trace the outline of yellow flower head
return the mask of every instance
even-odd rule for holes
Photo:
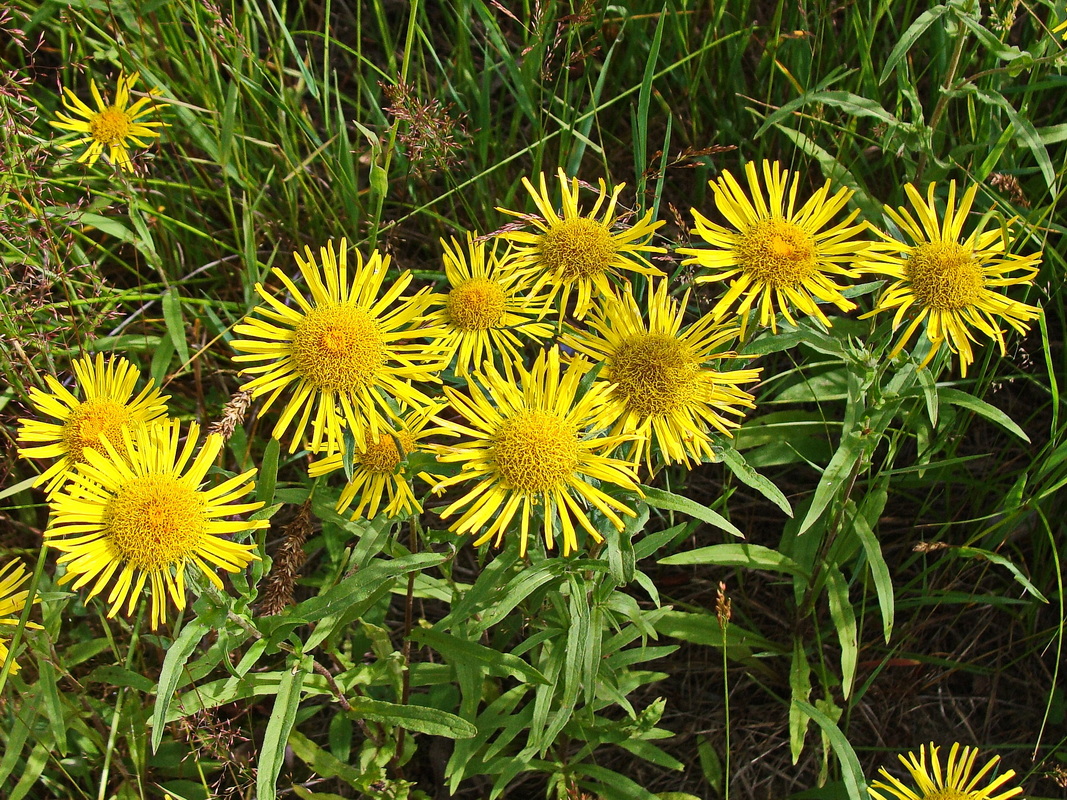
[[[411,273],[405,270],[379,298],[389,267],[389,257],[374,251],[366,263],[357,251],[355,272],[349,277],[346,239],[342,239],[336,254],[332,242],[320,249],[321,269],[310,247],[295,256],[311,297],[307,300],[290,278],[277,268],[272,271],[290,291],[296,307],[285,306],[257,283],[256,290],[268,304],[257,306],[234,331],[248,338],[233,340],[236,362],[255,362],[240,372],[257,376],[240,387],[255,396],[268,395],[264,411],[285,393],[288,399],[272,434],[277,439],[296,421],[289,452],[297,450],[308,424],[312,421],[311,451],[338,452],[343,444],[343,426],[348,425],[360,450],[392,428],[386,417],[395,416],[385,395],[409,407],[426,407],[432,401],[408,381],[440,382],[436,375],[448,357],[437,346],[431,347],[413,340],[442,335],[443,330],[425,326],[418,328],[428,297],[428,289],[408,298],[400,297],[411,281]]]
[[[220,435],[211,433],[194,457],[200,428],[192,422],[185,444],[180,446],[180,422],[173,420],[156,426],[122,430],[124,446],[121,450],[105,440],[106,455],[90,449],[68,485],[52,499],[52,522],[44,534],[46,543],[64,554],[57,563],[67,565],[61,584],[72,582],[75,590],[91,582],[88,598],[97,595],[115,578],[106,602],[111,606],[108,616],[113,618],[128,599],[127,614],[132,614],[147,581],[152,589],[151,627],[163,622],[167,593],[180,611],[185,607],[185,570],[189,565],[201,571],[218,589],[223,587],[214,567],[236,573],[258,558],[254,544],[241,544],[230,540],[231,535],[268,526],[268,520],[235,520],[232,516],[257,511],[263,502],[235,503],[254,488],[255,468],[204,490],[205,476],[224,444]]]
[[[558,173],[562,197],[562,214],[557,214],[551,201],[544,173],[539,176],[540,192],[524,176],[522,183],[532,197],[540,216],[529,216],[505,209],[497,209],[526,220],[538,230],[504,232],[503,238],[518,244],[516,268],[523,274],[535,275],[531,294],[538,294],[545,286],[550,289],[549,300],[560,296],[560,316],[565,315],[572,290],[576,292],[575,319],[582,319],[593,304],[593,296],[609,296],[612,292],[610,279],[623,271],[649,275],[663,275],[661,271],[651,266],[644,254],[666,252],[647,243],[653,233],[663,222],[653,222],[651,212],[647,213],[631,227],[613,231],[617,218],[615,211],[624,184],[617,185],[609,195],[603,178],[599,182],[600,194],[587,216],[580,213],[578,203],[579,182],[577,178],[568,179],[561,168]]]
[[[30,577],[25,567],[20,561],[10,561],[0,571],[0,625],[18,626],[19,618],[25,606],[28,593],[26,590],[18,590]],[[6,661],[9,654],[7,638],[0,638],[0,668]],[[17,672],[21,667],[14,659],[9,667],[9,673]],[[27,627],[40,629],[39,625],[28,621]],[[35,598],[34,603],[39,602],[39,598]]]
[[[94,79],[90,84],[90,89],[97,107],[95,111],[76,97],[70,89],[64,87],[63,104],[75,117],[57,111],[58,121],[50,122],[55,128],[82,134],[81,138],[60,145],[69,149],[86,143],[90,146],[76,159],[92,167],[106,147],[108,161],[130,172],[133,168],[127,142],[143,148],[148,146],[142,139],[160,136],[156,128],[167,124],[161,121],[145,121],[141,119],[164,103],[156,98],[162,93],[157,89],[150,89],[145,96],[128,106],[131,90],[139,76],[138,72],[128,75],[120,74],[114,104],[108,105],[102,98]]]
[[[458,533],[476,533],[475,546],[495,538],[499,546],[517,512],[520,520],[520,552],[525,555],[532,518],[537,513],[543,517],[541,525],[548,549],[553,549],[557,524],[562,528],[563,554],[567,556],[578,547],[574,520],[596,541],[603,541],[582,505],[590,504],[600,511],[619,531],[625,527],[619,514],[634,516],[636,511],[591,483],[589,479],[638,492],[633,464],[606,455],[631,436],[588,437],[587,428],[598,418],[609,385],[597,383],[579,397],[579,382],[591,365],[583,359],[575,359],[564,372],[557,348],[541,353],[529,371],[518,365],[518,381],[510,380],[488,365],[483,378],[485,393],[472,380],[467,396],[445,386],[446,395],[467,424],[441,419],[441,424],[467,439],[454,445],[438,447],[440,461],[461,463],[461,473],[438,484],[434,491],[471,481],[476,485],[442,512],[445,519],[464,506],[468,508],[450,529]]]
[[[1052,28],[1052,33],[1059,33],[1062,39],[1067,40],[1067,20]]]
[[[622,299],[610,301],[588,319],[589,331],[563,335],[562,343],[604,365],[598,377],[611,384],[603,417],[608,424],[614,423],[613,434],[636,434],[641,437],[634,443],[634,457],[644,458],[651,467],[652,439],[658,446],[664,464],[715,458],[708,433],[709,426],[727,435],[741,423],[725,415],[744,416],[744,408],[754,408],[754,397],[739,386],[759,379],[760,368],[719,372],[706,364],[713,359],[733,357],[733,353],[715,352],[737,335],[737,327],[726,327],[707,314],[683,330],[688,291],[679,304],[667,294],[667,281],[659,281],[649,294],[647,323],[631,293],[623,293]]]
[[[696,279],[697,283],[730,281],[729,288],[710,312],[715,319],[722,319],[736,305],[734,312],[740,319],[742,338],[746,332],[748,311],[758,305],[760,325],[776,330],[776,314],[779,310],[790,323],[795,324],[790,308],[811,316],[829,327],[830,321],[816,303],[827,302],[846,312],[856,306],[841,294],[843,288],[829,277],[835,275],[853,277],[849,266],[865,249],[867,244],[856,237],[865,230],[864,224],[853,224],[859,212],[855,210],[840,222],[832,222],[854,193],[843,188],[832,194],[829,180],[797,210],[796,205],[800,180],[777,162],[764,161],[761,170],[768,197],[764,196],[755,162],[745,164],[750,197],[729,171],[710,183],[717,209],[729,225],[718,225],[693,208],[696,227],[692,232],[700,236],[711,248],[681,248],[678,252],[693,257],[682,263],[695,264],[711,272]]]
[[[335,508],[338,513],[344,513],[359,496],[359,502],[351,518],[374,519],[386,499],[383,511],[389,519],[404,514],[421,513],[422,507],[415,495],[411,483],[415,475],[428,484],[436,483],[441,476],[423,471],[414,473],[407,463],[408,458],[418,452],[429,452],[421,443],[426,437],[443,432],[440,428],[426,428],[429,421],[442,408],[443,404],[416,411],[410,411],[388,431],[379,432],[377,440],[354,452],[352,476],[341,493]],[[343,468],[343,454],[336,453],[311,463],[308,474],[315,478]]]
[[[43,485],[50,496],[63,485],[77,464],[86,461],[85,452],[91,449],[104,453],[103,440],[107,439],[121,451],[123,444],[121,431],[124,426],[135,427],[156,422],[165,417],[167,397],[149,384],[134,398],[133,394],[139,375],[138,369],[123,357],[112,357],[105,363],[103,353],[95,357],[85,356],[73,362],[77,391],[85,396],[81,401],[51,376],[44,376],[50,393],[31,387],[30,399],[37,414],[58,420],[49,422],[33,419],[20,419],[19,442],[24,445],[18,452],[23,458],[51,458],[56,460],[37,480],[35,485]]]
[[[463,376],[478,368],[486,358],[496,364],[500,362],[506,371],[524,360],[521,350],[524,343],[521,338],[536,341],[552,335],[552,327],[534,319],[545,314],[548,298],[525,295],[526,282],[515,269],[515,260],[509,255],[498,257],[494,243],[478,241],[468,232],[465,250],[454,238],[450,245],[442,239],[444,271],[452,289],[447,295],[433,295],[426,323],[444,330],[436,344],[454,354],[456,375]]]
[[[995,756],[975,775],[971,776],[978,753],[976,749],[953,743],[943,772],[937,749],[931,742],[929,746],[929,768],[927,762],[927,748],[921,747],[918,754],[899,755],[899,758],[917,786],[913,789],[888,773],[884,767],[879,772],[887,781],[874,781],[868,790],[874,800],[1007,800],[1022,793],[1020,786],[999,792],[1015,775],[1014,770],[1008,770],[983,786],[978,786],[999,761],[999,757]]]
[[[911,311],[911,321],[890,354],[898,354],[925,319],[931,348],[921,365],[929,364],[943,342],[958,355],[963,376],[974,359],[971,342],[975,341],[972,328],[998,341],[1002,356],[1006,351],[1004,336],[997,317],[1021,333],[1028,329],[1028,322],[1040,316],[1040,309],[1005,297],[999,290],[1003,287],[1033,283],[1043,253],[1026,256],[1011,255],[1005,228],[983,232],[981,224],[964,239],[962,231],[979,186],[971,185],[956,207],[956,183],[951,181],[944,218],[939,222],[934,200],[935,184],[930,184],[926,201],[910,183],[904,188],[915,210],[915,217],[904,207],[895,209],[885,205],[885,212],[911,242],[902,241],[875,229],[884,241],[873,245],[858,268],[863,273],[888,276],[891,280],[878,300],[875,309],[863,317],[894,309],[894,331]]]

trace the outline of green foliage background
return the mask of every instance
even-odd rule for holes
[[[1067,473],[1060,390],[1064,367],[1060,197],[1067,168],[1063,42],[1048,30],[1064,18],[1063,7],[1043,2],[642,2],[622,3],[368,2],[13,0],[0,35],[0,412],[4,419],[0,531],[5,552],[36,563],[43,632],[21,631],[23,671],[7,680],[2,703],[0,782],[6,797],[274,797],[373,797],[526,796],[630,798],[747,797],[861,798],[874,767],[926,741],[971,743],[1004,756],[1031,797],[1064,796],[1049,774],[1067,758],[1063,664],[1063,487]],[[570,559],[476,551],[437,528],[351,523],[333,513],[331,489],[311,494],[301,463],[280,455],[255,417],[230,440],[227,467],[260,467],[260,492],[278,522],[262,546],[272,556],[303,504],[313,521],[294,607],[274,617],[254,613],[268,560],[233,581],[233,597],[207,591],[172,629],[148,634],[142,620],[111,619],[55,585],[38,553],[47,511],[14,447],[15,419],[26,414],[28,390],[84,352],[122,352],[171,395],[172,415],[211,421],[239,384],[226,342],[273,266],[290,267],[292,250],[346,236],[365,252],[379,246],[426,282],[441,281],[438,237],[495,230],[509,220],[496,207],[528,208],[519,178],[555,170],[627,184],[626,202],[658,211],[667,243],[687,243],[691,206],[710,212],[707,179],[760,158],[779,159],[817,187],[826,177],[855,190],[854,205],[876,222],[883,203],[904,204],[903,183],[982,182],[978,211],[1021,220],[1020,252],[1045,251],[1042,273],[1026,300],[1046,310],[1027,338],[1012,337],[1006,359],[987,346],[965,382],[942,357],[927,371],[886,361],[886,325],[841,318],[829,334],[809,325],[760,338],[746,352],[765,368],[757,408],[717,465],[660,474],[637,521],[594,556]],[[143,170],[132,176],[82,167],[53,143],[60,85],[84,95],[91,77],[109,88],[120,70],[137,71],[168,100],[163,141],[138,157]],[[717,582],[725,581],[734,617],[722,625],[714,609]],[[683,286],[693,278],[675,259],[660,263]]]

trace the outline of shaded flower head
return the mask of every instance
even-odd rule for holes
[[[27,590],[19,588],[29,579],[29,574],[21,561],[10,561],[0,569],[0,625],[18,626],[19,618],[25,606],[28,594]],[[0,638],[0,668],[6,661],[9,654],[7,638]],[[13,659],[8,673],[18,672],[20,665]],[[27,627],[40,629],[39,625],[28,621]],[[34,602],[40,602],[37,597]]]
[[[464,376],[479,368],[486,358],[510,372],[512,364],[523,363],[523,339],[537,341],[552,335],[552,326],[535,320],[546,312],[547,298],[531,296],[525,292],[528,282],[515,269],[515,260],[509,256],[497,256],[497,242],[478,241],[468,232],[465,248],[454,239],[449,243],[441,240],[445,273],[451,287],[448,295],[432,295],[426,324],[443,329],[436,344],[454,354],[456,375]]]
[[[562,343],[604,365],[598,377],[611,385],[604,408],[604,421],[614,425],[612,434],[638,434],[633,454],[651,463],[653,441],[666,464],[715,458],[708,433],[710,427],[726,435],[740,424],[734,417],[744,416],[744,408],[755,408],[753,396],[739,387],[759,378],[760,369],[719,371],[708,365],[708,361],[732,357],[734,353],[720,352],[724,344],[736,338],[738,328],[721,324],[708,315],[682,328],[689,292],[678,303],[667,294],[667,281],[659,281],[649,293],[647,322],[631,293],[623,293],[622,298],[607,303],[587,319],[588,330],[564,335]]]
[[[800,208],[796,208],[800,177],[783,169],[778,162],[763,161],[762,165],[763,187],[754,162],[745,164],[749,195],[728,170],[710,184],[717,208],[728,224],[724,226],[712,221],[693,208],[696,227],[692,232],[700,236],[711,248],[681,248],[678,252],[693,257],[682,263],[695,264],[711,272],[696,278],[697,283],[728,281],[730,287],[710,312],[715,319],[722,319],[732,310],[740,318],[742,338],[746,332],[748,311],[757,306],[759,324],[776,330],[776,315],[779,310],[789,322],[795,324],[791,309],[813,317],[828,327],[831,322],[819,307],[818,301],[832,304],[844,312],[856,306],[842,295],[843,288],[831,276],[853,277],[850,266],[867,246],[858,237],[865,229],[864,224],[854,224],[859,212],[855,210],[841,221],[833,222],[854,193],[843,187],[832,194],[829,179]]]
[[[887,780],[873,782],[868,790],[874,800],[966,800],[1006,800],[1022,793],[1022,789],[1017,787],[1001,791],[1015,775],[1014,770],[1008,770],[990,781],[984,786],[979,786],[999,761],[996,755],[972,777],[972,773],[978,753],[977,749],[953,744],[943,770],[938,753],[938,748],[931,743],[928,747],[920,747],[918,754],[899,755],[899,759],[910,774],[915,784],[914,790],[882,768],[879,772]]]
[[[930,184],[926,201],[910,183],[904,187],[914,209],[914,215],[905,207],[885,207],[886,214],[910,241],[902,241],[874,228],[883,241],[872,245],[859,268],[862,273],[885,276],[891,279],[876,303],[875,309],[863,317],[895,309],[893,327],[895,331],[910,312],[910,322],[891,352],[892,357],[901,351],[924,321],[931,346],[921,365],[929,364],[943,342],[958,355],[963,376],[974,359],[971,343],[976,330],[997,341],[1002,355],[1007,352],[999,318],[1021,333],[1028,329],[1028,322],[1040,316],[1040,309],[1011,299],[1000,293],[1003,287],[1034,282],[1043,253],[1022,256],[1011,254],[1005,226],[984,232],[980,224],[964,239],[963,229],[979,187],[973,184],[956,205],[956,183],[951,181],[944,217],[939,221],[935,201],[936,184]]]
[[[194,567],[218,588],[223,588],[214,568],[236,573],[258,558],[254,544],[241,544],[231,540],[231,535],[266,527],[268,520],[238,520],[232,516],[257,511],[263,502],[235,502],[254,489],[255,468],[206,489],[201,486],[224,441],[218,434],[209,435],[197,452],[199,427],[193,422],[184,445],[180,445],[180,422],[174,421],[122,432],[124,444],[121,450],[105,440],[105,454],[90,449],[68,485],[52,499],[52,520],[44,535],[47,544],[63,553],[58,563],[67,567],[60,584],[72,583],[75,590],[92,582],[88,598],[101,593],[115,578],[106,602],[111,606],[108,616],[113,618],[128,599],[126,613],[131,615],[147,582],[151,588],[151,627],[163,622],[167,594],[179,610],[185,607],[185,568]]]
[[[388,518],[422,512],[422,507],[413,490],[411,483],[416,476],[428,484],[435,484],[441,476],[425,471],[414,471],[408,464],[408,458],[418,452],[429,452],[422,441],[428,437],[442,432],[441,428],[427,428],[431,419],[444,405],[439,404],[405,414],[404,419],[395,421],[391,429],[380,431],[376,440],[368,443],[353,454],[351,476],[341,493],[335,507],[337,513],[344,513],[359,498],[351,518],[373,519],[381,509]],[[343,469],[343,453],[333,453],[325,458],[313,461],[309,468],[309,475],[314,478]]]
[[[375,250],[366,262],[357,251],[354,273],[348,273],[347,241],[342,239],[336,253],[332,241],[320,249],[321,268],[309,247],[295,257],[311,298],[306,298],[287,275],[277,268],[272,271],[290,291],[296,307],[284,305],[257,283],[256,290],[267,303],[256,307],[234,331],[247,338],[233,340],[236,362],[253,362],[240,372],[256,376],[241,386],[255,397],[267,395],[264,411],[285,394],[288,398],[272,435],[279,439],[291,425],[295,425],[289,450],[294,453],[311,421],[311,451],[339,452],[346,425],[361,449],[378,440],[379,433],[391,430],[389,397],[409,407],[426,407],[432,401],[408,381],[439,382],[436,375],[448,357],[440,349],[413,341],[442,334],[443,330],[419,325],[428,297],[428,289],[412,297],[400,297],[411,281],[411,273],[405,270],[382,295],[390,260]]]
[[[72,366],[76,379],[76,393],[71,392],[52,376],[44,376],[49,392],[30,388],[30,399],[37,414],[57,420],[53,422],[25,418],[19,420],[19,455],[25,458],[51,458],[56,460],[37,480],[35,485],[43,485],[50,496],[66,481],[76,464],[84,462],[86,450],[104,451],[103,441],[107,438],[119,451],[123,446],[122,427],[139,427],[165,418],[168,396],[162,395],[156,387],[147,384],[135,398],[133,394],[140,372],[135,366],[122,357],[111,357],[105,362],[103,354],[76,359]],[[78,399],[77,394],[83,394],[85,399]]]
[[[128,142],[143,148],[149,146],[141,139],[159,137],[156,128],[166,125],[161,121],[146,121],[141,119],[164,103],[157,98],[162,93],[157,89],[149,89],[146,96],[129,105],[131,91],[139,76],[136,72],[129,75],[120,74],[113,104],[107,104],[102,97],[94,80],[90,81],[90,89],[97,107],[95,111],[83,102],[68,88],[63,89],[63,104],[74,116],[57,112],[58,121],[50,122],[53,126],[62,130],[83,134],[81,138],[61,144],[68,149],[84,144],[90,145],[76,160],[92,166],[106,149],[108,161],[129,172],[133,167],[128,148]]]
[[[497,210],[526,219],[536,231],[510,231],[500,234],[506,239],[517,244],[516,267],[521,273],[535,276],[532,293],[536,294],[546,287],[550,290],[550,300],[560,296],[560,317],[566,313],[571,293],[576,293],[574,316],[579,320],[589,311],[594,297],[612,294],[611,279],[623,272],[631,272],[647,275],[663,275],[661,271],[651,266],[645,254],[666,252],[648,243],[652,233],[664,223],[652,220],[652,213],[648,212],[630,227],[615,230],[618,199],[625,184],[618,184],[609,195],[603,178],[599,182],[599,196],[588,214],[582,215],[578,205],[579,182],[577,178],[569,179],[561,168],[558,173],[562,197],[562,211],[557,214],[543,173],[539,177],[539,191],[524,177],[522,182],[536,205],[540,216],[529,216],[505,209]]]
[[[483,377],[484,391],[471,381],[468,396],[445,386],[446,395],[465,422],[459,423],[442,418],[441,424],[465,438],[455,444],[437,447],[440,462],[460,463],[462,471],[436,485],[435,491],[470,482],[474,487],[440,513],[445,520],[466,506],[466,510],[449,528],[458,533],[474,533],[476,546],[493,539],[498,546],[518,514],[521,553],[525,555],[531,523],[540,525],[548,548],[554,547],[557,528],[561,529],[565,557],[578,548],[575,522],[598,543],[603,538],[593,525],[584,506],[595,506],[619,531],[625,527],[621,515],[635,516],[633,508],[604,492],[600,486],[609,483],[639,493],[633,464],[609,456],[611,450],[633,437],[588,435],[587,430],[599,415],[609,385],[600,383],[579,394],[579,382],[591,365],[582,358],[563,368],[557,347],[540,354],[529,371],[518,365],[518,380],[510,380],[488,365]]]

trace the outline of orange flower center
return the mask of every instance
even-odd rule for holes
[[[503,421],[494,438],[493,454],[497,469],[504,484],[523,493],[537,493],[564,488],[568,480],[574,475],[579,463],[579,439],[575,426],[555,414],[538,411],[520,411]]]
[[[449,292],[447,303],[447,312],[454,326],[462,331],[483,331],[501,326],[505,315],[506,296],[504,291],[497,283],[486,278],[475,277],[461,282]]]
[[[197,552],[206,526],[205,502],[201,493],[171,475],[151,474],[137,477],[124,484],[105,506],[103,518],[105,536],[124,564],[136,570],[157,571],[186,560]]]
[[[695,400],[699,367],[690,347],[673,336],[661,333],[646,333],[627,337],[610,357],[610,374],[607,379],[617,384],[615,393],[624,400],[628,409],[642,417],[666,414],[679,410]]]
[[[616,245],[607,226],[596,220],[583,217],[577,217],[560,221],[542,235],[539,245],[541,261],[546,270],[555,274],[562,280],[568,282],[597,275],[605,271],[616,252]]]
[[[931,242],[915,246],[905,264],[905,275],[911,284],[911,290],[920,304],[927,308],[937,310],[956,310],[974,305],[984,288],[984,278],[981,267],[970,249],[954,242]]]
[[[129,115],[113,106],[96,114],[89,119],[89,128],[91,136],[97,141],[106,145],[113,145],[121,143],[129,134],[131,120]]]
[[[385,347],[376,323],[366,311],[355,307],[332,304],[313,308],[295,327],[291,348],[291,357],[294,369],[318,390],[349,391],[372,384],[376,375],[386,360]]]
[[[369,471],[378,473],[391,474],[395,473],[401,461],[402,457],[397,445],[397,439],[405,456],[413,451],[415,447],[414,437],[407,431],[400,431],[393,434],[385,433],[379,434],[377,442],[368,444],[366,450],[356,455],[358,462]]]
[[[774,218],[757,221],[741,234],[735,248],[738,262],[745,272],[757,281],[776,289],[791,288],[803,284],[818,271],[815,242],[813,237],[794,223],[782,219]]]
[[[83,402],[71,411],[70,415],[63,426],[63,441],[70,459],[75,462],[84,462],[83,449],[90,448],[105,453],[101,438],[106,437],[120,452],[124,446],[121,433],[122,425],[132,423],[130,411],[125,405],[109,399],[94,399]]]

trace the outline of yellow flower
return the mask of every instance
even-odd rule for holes
[[[90,84],[90,89],[97,106],[95,111],[76,97],[70,89],[64,88],[63,105],[77,117],[57,112],[58,121],[50,122],[56,128],[83,134],[82,138],[61,145],[67,149],[88,143],[89,147],[77,159],[78,163],[87,161],[91,167],[107,147],[108,161],[127,171],[134,169],[127,147],[127,140],[140,148],[149,146],[142,139],[160,136],[154,128],[166,125],[161,121],[145,121],[141,119],[163,103],[157,99],[161,92],[153,88],[143,97],[127,107],[131,90],[140,75],[136,72],[129,75],[120,74],[114,103],[109,105],[104,102],[93,79]]]
[[[596,507],[618,531],[625,527],[619,514],[634,516],[636,511],[591,483],[590,479],[640,493],[632,463],[607,456],[615,447],[633,437],[588,437],[587,428],[598,416],[608,388],[606,383],[595,384],[579,396],[579,382],[590,366],[584,359],[575,359],[563,373],[558,348],[540,354],[529,371],[517,364],[518,381],[507,379],[489,365],[483,377],[485,393],[473,381],[469,384],[469,397],[445,386],[445,394],[468,425],[440,419],[441,424],[468,439],[451,446],[438,446],[439,461],[460,463],[460,473],[439,483],[434,491],[474,480],[475,486],[441,513],[445,520],[461,508],[468,507],[450,529],[458,533],[476,533],[475,546],[494,538],[498,547],[517,512],[520,520],[520,554],[525,555],[532,518],[538,515],[548,549],[553,549],[557,524],[561,527],[565,557],[578,548],[575,521],[598,543],[602,538],[579,501]]]
[[[796,325],[790,309],[814,317],[828,327],[831,323],[815,301],[830,303],[845,312],[856,306],[841,294],[843,287],[832,281],[831,275],[854,276],[848,266],[866,249],[866,243],[856,238],[866,226],[854,223],[859,211],[853,211],[842,221],[831,224],[854,193],[844,187],[832,195],[829,179],[800,209],[795,209],[800,179],[776,162],[763,161],[761,170],[768,195],[765,199],[755,163],[749,162],[745,167],[751,199],[729,171],[710,183],[717,208],[729,227],[714,223],[693,208],[696,227],[693,231],[712,248],[680,248],[679,253],[693,256],[682,264],[696,264],[712,272],[697,278],[696,283],[731,281],[727,291],[710,312],[715,319],[722,319],[736,303],[735,314],[740,318],[742,339],[747,328],[747,314],[758,302],[759,324],[776,331],[776,314],[779,310],[790,323]]]
[[[552,327],[532,318],[545,315],[547,299],[521,295],[527,284],[516,271],[513,257],[497,257],[495,243],[488,246],[468,233],[465,251],[454,238],[450,244],[441,239],[446,276],[452,288],[447,295],[432,295],[431,312],[426,315],[427,324],[440,327],[445,331],[438,340],[439,345],[455,355],[457,375],[464,376],[481,367],[483,361],[502,362],[504,369],[510,371],[512,364],[523,363],[521,336],[536,341],[552,335]]]
[[[28,593],[26,590],[18,591],[19,587],[30,577],[24,566],[20,561],[11,561],[0,569],[0,625],[17,626],[19,621],[19,617],[25,606]],[[0,668],[8,658],[8,638],[0,638]],[[20,665],[13,659],[8,673],[18,672]],[[42,627],[29,621],[26,627],[38,629]],[[35,598],[34,603],[39,602],[39,598]]]
[[[414,454],[430,452],[419,443],[427,437],[442,432],[440,428],[427,429],[427,425],[433,415],[442,408],[443,404],[407,414],[403,422],[396,424],[391,430],[380,432],[377,439],[354,453],[352,475],[339,497],[335,507],[338,513],[344,513],[359,495],[359,502],[351,518],[374,519],[386,498],[384,512],[388,518],[422,512],[422,507],[412,490],[411,479],[415,475],[431,485],[440,479],[439,475],[422,471],[414,472],[406,460]],[[343,467],[343,454],[335,453],[310,464],[309,473],[312,478],[330,473]]]
[[[1062,39],[1067,40],[1067,21],[1064,21],[1052,29],[1052,33],[1059,33]]]
[[[962,240],[964,226],[979,186],[971,185],[956,208],[956,183],[951,181],[944,219],[939,223],[934,200],[935,184],[930,184],[926,202],[911,183],[904,188],[915,210],[915,217],[905,208],[884,207],[889,217],[910,240],[911,245],[875,229],[884,241],[873,245],[859,268],[862,273],[883,275],[893,279],[878,300],[875,309],[862,317],[894,309],[893,327],[895,331],[910,310],[914,316],[889,356],[895,356],[909,341],[923,320],[927,321],[926,334],[932,345],[921,365],[929,364],[943,342],[958,355],[963,376],[974,357],[970,341],[974,341],[972,327],[997,341],[1002,355],[1006,352],[1003,332],[997,321],[998,316],[1022,334],[1028,329],[1028,322],[1040,316],[1040,309],[1008,298],[998,292],[1002,287],[1033,283],[1043,253],[1026,256],[1011,255],[1005,227],[983,232],[981,224]]]
[[[879,772],[889,782],[875,781],[868,790],[874,800],[971,800],[1006,800],[1022,793],[1022,789],[1018,787],[997,793],[1003,786],[1015,776],[1015,770],[1009,770],[994,779],[984,787],[977,786],[1000,760],[996,755],[976,774],[971,777],[977,755],[977,749],[953,744],[943,773],[937,749],[931,742],[929,746],[930,768],[927,767],[927,748],[920,748],[918,755],[910,752],[907,757],[900,755],[899,759],[911,775],[918,788],[912,789],[888,773],[884,767]]]
[[[236,520],[232,516],[258,510],[263,502],[235,503],[254,488],[255,468],[203,490],[201,484],[224,443],[218,434],[209,435],[190,465],[200,428],[192,422],[185,444],[179,448],[180,422],[174,421],[122,432],[124,447],[120,450],[105,439],[106,455],[90,449],[68,485],[52,499],[52,522],[44,534],[47,544],[63,553],[58,563],[67,565],[61,584],[72,582],[75,590],[93,581],[88,597],[96,596],[115,578],[106,602],[111,606],[108,616],[113,618],[128,599],[127,614],[132,614],[147,581],[152,589],[151,628],[163,621],[167,593],[180,611],[185,607],[185,570],[192,565],[218,588],[223,586],[213,567],[236,573],[258,558],[254,544],[242,544],[229,540],[231,535],[268,526],[268,520]]]
[[[502,232],[503,238],[518,244],[516,268],[522,273],[537,276],[530,293],[537,294],[545,287],[550,288],[549,301],[560,295],[560,316],[565,315],[572,290],[576,293],[574,315],[577,320],[583,318],[593,304],[593,296],[609,296],[612,292],[610,279],[625,271],[648,275],[663,275],[661,271],[651,266],[644,254],[666,252],[663,248],[652,246],[647,241],[663,221],[652,222],[652,213],[648,212],[631,227],[612,232],[618,220],[615,211],[624,184],[616,185],[609,197],[604,179],[599,180],[600,194],[587,216],[580,213],[577,200],[579,185],[578,178],[568,179],[561,168],[558,173],[562,197],[562,215],[557,214],[551,201],[544,173],[539,176],[540,192],[525,177],[521,181],[532,197],[541,217],[531,216],[505,209],[498,210],[524,219],[538,230]]]
[[[587,321],[591,331],[563,335],[562,343],[604,365],[598,377],[612,385],[604,411],[605,422],[614,424],[613,435],[636,434],[633,456],[651,465],[651,445],[654,438],[665,464],[713,459],[709,426],[727,435],[741,423],[725,415],[744,416],[743,408],[755,408],[753,396],[738,386],[758,380],[760,368],[720,372],[706,365],[713,359],[733,357],[733,353],[715,352],[737,335],[737,327],[725,327],[707,314],[683,330],[682,325],[689,296],[688,291],[679,304],[667,294],[667,281],[659,281],[649,294],[647,324],[632,294],[624,293],[622,299],[610,301]]]
[[[411,273],[405,270],[382,296],[378,297],[389,268],[389,257],[374,251],[366,263],[357,251],[355,272],[349,278],[346,239],[341,239],[337,255],[331,242],[320,249],[321,271],[309,246],[295,256],[311,296],[309,301],[279,268],[272,271],[291,292],[296,308],[282,304],[257,283],[255,288],[268,305],[258,305],[234,331],[250,338],[233,340],[236,362],[257,362],[240,372],[257,376],[240,387],[255,396],[268,395],[264,411],[286,392],[291,393],[272,434],[277,439],[296,421],[289,452],[297,450],[310,419],[312,426],[310,450],[330,453],[341,450],[345,423],[362,450],[392,426],[386,419],[396,416],[384,394],[410,407],[426,407],[432,401],[408,381],[439,382],[436,376],[447,356],[438,348],[412,341],[443,334],[441,329],[417,326],[428,298],[428,289],[408,298],[400,297],[411,281]]]
[[[23,458],[51,458],[57,460],[36,480],[35,485],[46,484],[45,490],[50,495],[59,489],[71,474],[75,465],[85,461],[85,452],[90,449],[102,452],[105,437],[122,452],[122,426],[135,427],[155,422],[165,417],[167,396],[161,395],[158,389],[150,384],[131,400],[139,375],[138,369],[123,357],[111,357],[105,365],[103,353],[95,357],[85,356],[73,362],[76,386],[86,397],[81,401],[52,376],[44,376],[50,393],[31,387],[30,399],[37,414],[57,419],[54,423],[20,418],[19,442],[24,445],[18,452]]]

